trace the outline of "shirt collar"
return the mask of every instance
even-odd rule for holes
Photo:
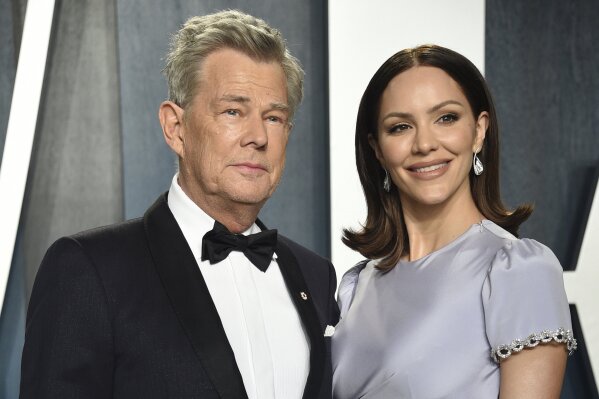
[[[168,196],[168,205],[192,251],[198,261],[201,257],[201,251],[202,239],[205,234],[213,228],[215,220],[211,217],[190,199],[180,186],[178,182],[178,172],[172,180]],[[254,223],[242,234],[246,235],[256,233],[262,230]]]

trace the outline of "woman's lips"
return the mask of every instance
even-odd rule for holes
[[[419,164],[415,164],[407,168],[410,174],[411,175],[419,179],[428,180],[436,178],[444,174],[448,169],[450,161],[435,161],[433,162],[423,163]]]

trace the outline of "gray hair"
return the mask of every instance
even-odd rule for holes
[[[286,76],[288,102],[290,113],[290,121],[303,96],[303,83],[304,73],[299,62],[288,50],[284,39],[279,31],[271,27],[264,21],[236,10],[227,10],[208,15],[192,17],[186,21],[178,32],[173,36],[163,72],[167,80],[169,91],[169,99],[184,109],[190,103],[196,93],[201,71],[201,64],[209,54],[219,49],[228,48],[238,50],[258,61],[271,62],[279,62]]]

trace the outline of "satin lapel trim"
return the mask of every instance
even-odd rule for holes
[[[309,291],[295,257],[287,245],[279,239],[277,245],[276,251],[278,264],[287,287],[305,328],[310,342],[310,369],[303,395],[303,399],[310,399],[317,398],[323,381],[326,349],[323,332],[321,328],[317,313]]]
[[[220,397],[224,399],[247,398],[242,378],[236,363],[233,351],[228,341],[220,318],[192,252],[185,239],[169,208],[164,193],[144,215],[144,226],[155,266],[176,314],[200,361]]]

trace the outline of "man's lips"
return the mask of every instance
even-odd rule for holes
[[[269,170],[263,165],[259,163],[247,162],[243,162],[241,163],[237,163],[233,165],[235,167],[243,171],[253,173],[261,172],[265,172]]]

